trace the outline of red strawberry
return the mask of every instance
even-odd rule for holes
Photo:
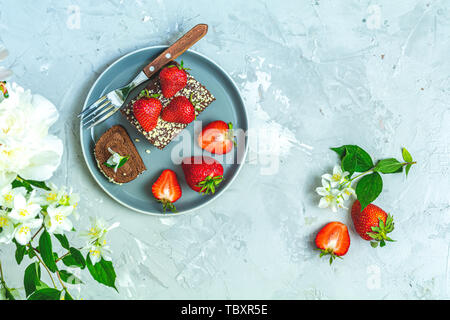
[[[216,188],[223,180],[223,166],[219,162],[214,159],[210,157],[203,156],[191,156],[183,159],[182,163],[182,167],[185,177],[187,184],[195,191],[205,194],[214,193]]]
[[[230,152],[233,147],[233,144],[236,144],[234,140],[233,126],[231,122],[227,123],[220,121],[214,121],[208,124],[202,131],[198,138],[198,143],[202,149],[203,149],[214,154],[224,154]]]
[[[185,87],[187,82],[187,75],[185,70],[190,70],[183,67],[183,62],[182,60],[180,66],[175,65],[175,64],[167,66],[160,71],[159,76],[161,88],[164,97],[169,98],[174,96],[177,92]]]
[[[384,211],[376,205],[370,204],[361,212],[361,204],[357,199],[353,204],[351,212],[352,218],[356,231],[363,239],[372,241],[371,242],[372,247],[377,247],[379,242],[381,248],[386,245],[386,241],[394,241],[386,235],[394,230],[394,226],[393,217]]]
[[[315,239],[316,246],[321,250],[320,257],[326,255],[330,255],[329,263],[330,261],[330,265],[336,257],[340,258],[347,253],[350,245],[350,238],[347,226],[340,222],[335,221],[329,223],[322,228],[318,233]]]
[[[187,124],[191,123],[195,118],[195,110],[193,105],[189,99],[184,96],[178,96],[173,98],[169,104],[164,108],[161,114],[161,118],[166,121]]]
[[[176,209],[173,203],[177,201],[182,195],[182,191],[177,179],[176,173],[172,170],[166,169],[161,174],[152,186],[152,192],[154,196],[157,200],[163,204],[163,209],[166,213],[166,209],[170,209],[172,212],[176,212]]]
[[[133,105],[133,112],[135,117],[141,126],[145,131],[149,131],[153,130],[156,126],[158,121],[159,116],[163,107],[159,99],[156,98],[160,96],[158,94],[150,95],[147,90],[143,90],[140,95],[137,101]]]

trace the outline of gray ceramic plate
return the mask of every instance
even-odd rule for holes
[[[220,160],[224,167],[224,179],[214,195],[201,195],[190,189],[187,185],[180,165],[173,162],[172,159],[180,160],[183,155],[180,151],[182,143],[187,143],[192,145],[183,149],[184,156],[191,154],[202,154],[202,149],[196,144],[196,137],[201,129],[200,120],[204,125],[215,120],[231,121],[235,127],[247,132],[248,126],[247,115],[242,99],[234,82],[221,67],[203,55],[189,50],[177,59],[178,63],[183,60],[185,66],[190,68],[190,73],[199,81],[215,96],[216,100],[197,118],[198,122],[191,123],[184,131],[189,132],[191,138],[186,139],[186,134],[182,134],[171,142],[164,150],[160,150],[153,146],[118,112],[105,122],[88,131],[80,128],[80,134],[82,150],[87,165],[94,178],[104,191],[119,203],[133,210],[143,213],[162,216],[161,204],[154,200],[150,188],[164,168],[176,171],[183,193],[182,197],[175,203],[179,214],[195,210],[205,205],[215,199],[227,189],[237,175],[244,162],[248,145],[246,135],[238,138],[238,148],[234,148],[228,157],[232,157],[235,161],[224,161],[224,157],[211,155],[205,151],[204,154]],[[148,170],[133,181],[119,186],[108,181],[98,168],[93,153],[94,144],[106,130],[117,123],[124,126],[134,143]],[[117,60],[102,73],[93,85],[86,98],[83,109],[93,103],[101,96],[110,91],[126,84],[150,61],[168,47],[165,46],[155,46],[138,50],[130,53]],[[145,83],[133,91],[128,100],[133,98],[145,87]],[[137,137],[140,141],[136,142]]]

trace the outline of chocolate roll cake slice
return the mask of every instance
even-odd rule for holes
[[[121,112],[136,129],[145,136],[150,143],[160,149],[164,149],[188,124],[168,122],[164,121],[160,116],[158,119],[157,126],[152,130],[147,132],[139,124],[133,113],[133,105],[136,99],[133,99],[126,107],[121,109]],[[196,116],[197,116],[209,106],[216,98],[199,82],[191,75],[187,71],[187,83],[185,87],[178,92],[175,96],[181,95],[191,99],[195,102]],[[149,83],[146,88],[150,94],[161,94],[159,98],[163,106],[166,107],[173,98],[165,98],[162,93],[159,81],[159,72],[151,78]],[[168,65],[174,64],[179,65],[175,62],[170,62]]]
[[[138,177],[146,168],[137,150],[126,131],[121,125],[115,125],[109,129],[100,137],[95,146],[94,151],[94,155],[98,166],[101,172],[107,177],[109,181],[118,184],[128,183]]]

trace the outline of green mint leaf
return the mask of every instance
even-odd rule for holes
[[[71,273],[65,270],[60,270],[59,273],[62,280],[67,283],[72,284],[82,284],[83,282],[77,277]]]
[[[61,291],[58,290],[53,288],[45,288],[34,292],[29,298],[28,296],[28,300],[60,300],[61,296]]]
[[[51,237],[50,239],[50,235],[45,229],[39,240],[39,242],[40,254],[44,262],[49,269],[50,271],[55,272],[57,269],[54,256],[53,255]]]
[[[383,184],[381,176],[378,172],[374,172],[374,173],[364,176],[359,180],[355,190],[357,197],[361,204],[361,212],[369,204],[376,199],[381,192],[383,187]]]
[[[27,247],[18,243],[14,238],[13,242],[14,242],[16,246],[15,257],[17,263],[19,266],[22,261],[27,250]]]
[[[403,168],[402,164],[397,160],[394,158],[387,158],[389,159],[384,159],[379,161],[376,166],[375,165],[374,171],[379,172],[385,174],[389,174],[401,172]]]
[[[54,234],[54,235],[58,240],[63,248],[69,250],[70,247],[69,242],[67,238],[64,234]]]
[[[90,258],[89,253],[86,258],[86,264],[90,273],[95,280],[100,283],[113,288],[118,291],[115,286],[115,282],[116,276],[114,268],[112,262],[104,260],[103,257],[97,264],[93,265]]]
[[[411,155],[407,149],[405,148],[403,148],[402,151],[402,156],[404,161],[407,162],[412,162],[413,160],[412,156]]]
[[[25,269],[24,278],[24,284],[25,292],[27,297],[37,290],[37,288],[40,284],[40,278],[41,274],[40,267],[38,262],[35,262],[31,264]]]
[[[122,158],[119,163],[118,168],[122,167],[128,160],[129,158],[129,156],[126,156]]]
[[[373,166],[373,161],[369,154],[363,149],[358,146],[354,145],[344,145],[340,147],[331,148],[331,150],[335,151],[339,156],[342,161],[349,155],[351,155],[349,159],[346,160],[346,164],[347,168],[352,169],[353,167],[353,162],[352,158],[355,157],[356,164],[354,166],[354,172],[364,172],[370,170]],[[343,169],[348,172],[353,173],[353,172],[346,170],[343,164]]]

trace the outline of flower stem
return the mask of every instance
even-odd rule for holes
[[[53,278],[49,269],[48,268],[39,256],[39,252],[33,247],[30,244],[30,248],[35,251],[36,256],[39,261],[44,267],[47,271],[53,284],[54,288],[58,289],[57,288],[56,284]]]
[[[351,182],[356,179],[357,179],[362,176],[372,172],[374,172],[374,170],[376,166],[374,166],[374,167],[350,179],[349,182]],[[401,163],[401,166],[403,166],[415,164],[418,162],[414,161],[412,162],[407,162]]]
[[[30,242],[32,242],[37,235],[38,235],[41,230],[43,230],[44,226],[42,225],[38,230],[31,238]]]

